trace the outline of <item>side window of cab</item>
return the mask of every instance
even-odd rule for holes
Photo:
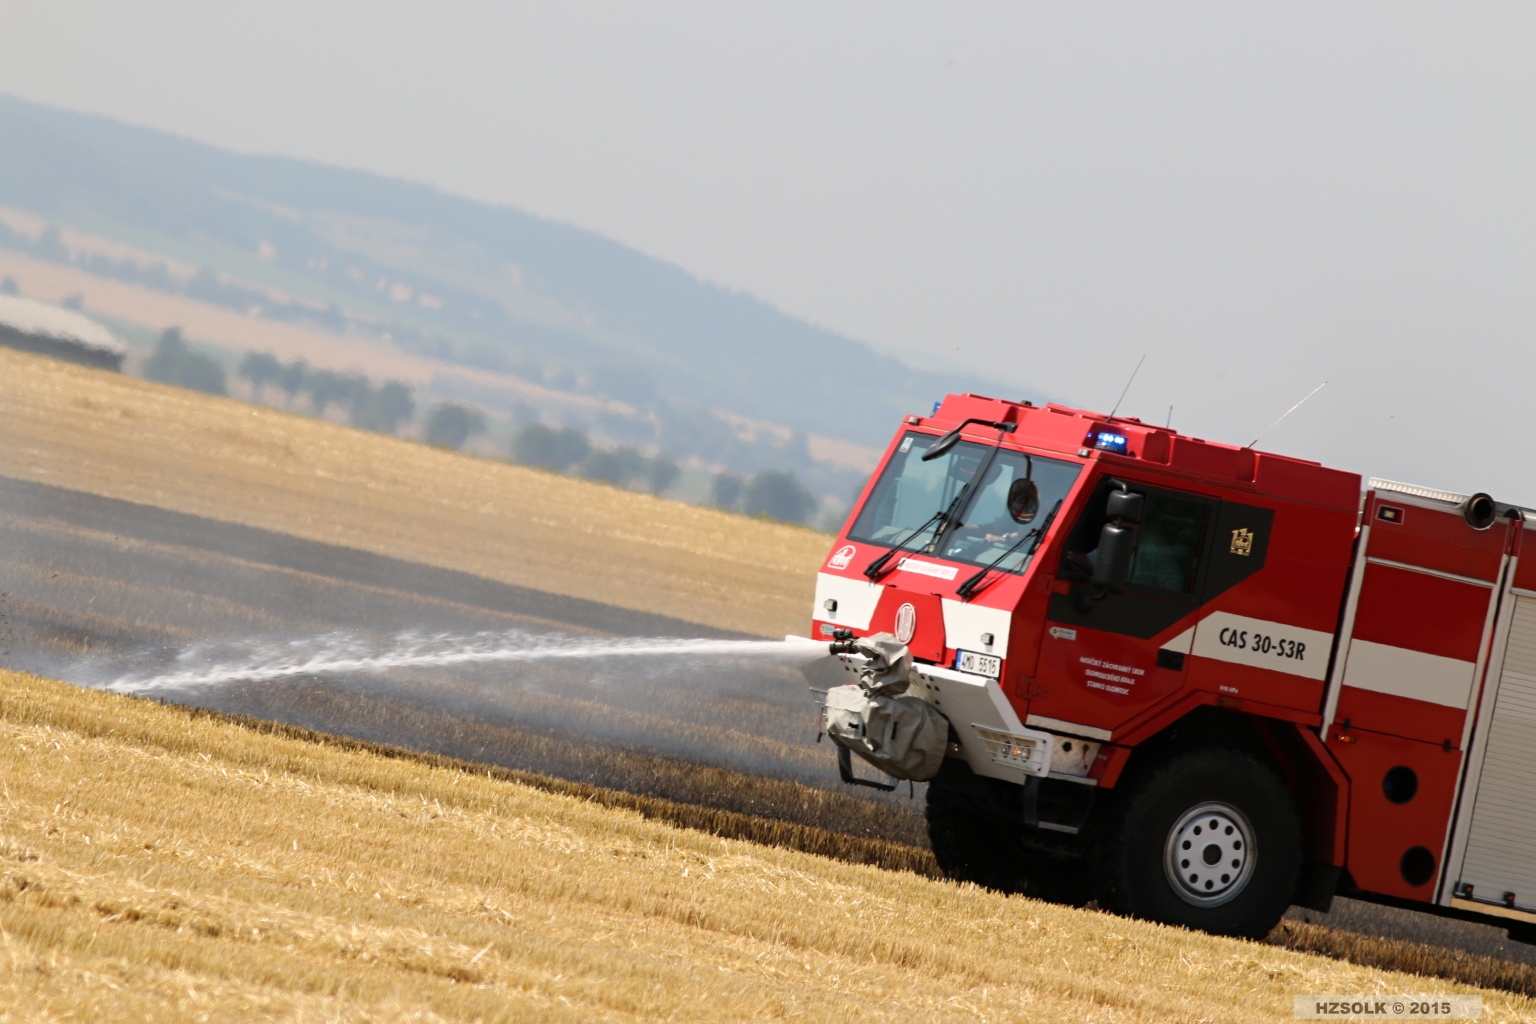
[[[1195,592],[1201,553],[1212,503],[1170,492],[1149,492],[1131,566],[1129,581],[1133,587],[1190,595]]]
[[[1184,493],[1129,483],[1128,489],[1145,497],[1127,583],[1134,589],[1183,596],[1195,595],[1207,532],[1216,502]],[[1110,492],[1120,488],[1123,482],[1107,477],[1101,480],[1069,533],[1058,572],[1063,579],[1086,581],[1092,579],[1100,537],[1107,521],[1106,508]]]

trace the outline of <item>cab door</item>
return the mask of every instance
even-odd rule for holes
[[[1097,739],[1184,686],[1186,651],[1164,649],[1164,644],[1181,634],[1200,605],[1213,529],[1222,503],[1213,498],[1117,478],[1101,479],[1068,531],[1052,585],[1029,710],[1030,717],[1089,727],[1081,734]],[[1092,584],[1109,494],[1123,485],[1144,497],[1126,584],[1113,592]]]

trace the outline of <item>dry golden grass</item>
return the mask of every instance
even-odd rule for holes
[[[657,765],[657,759],[604,750],[598,756],[614,757],[620,770],[631,777],[682,769],[699,774],[668,796],[657,796],[650,786],[627,790],[573,780],[567,775],[547,774],[342,736],[258,718],[198,708],[185,709],[193,718],[207,718],[257,732],[395,760],[400,760],[512,782],[608,807],[637,812],[644,817],[726,838],[735,839],[936,878],[943,877],[930,851],[923,845],[871,836],[858,828],[889,807],[823,790],[676,762],[672,766]],[[701,798],[707,792],[713,797],[728,787],[741,787],[741,799],[723,802]],[[831,821],[842,814],[850,821]]]
[[[0,473],[469,572],[496,580],[731,630],[773,636],[807,629],[816,573],[831,539],[808,529],[763,522],[494,461],[478,459],[282,412],[0,349]]]
[[[1425,981],[1260,945],[1177,931],[675,828],[635,813],[466,771],[262,732],[190,713],[7,672],[0,677],[0,1020],[646,1020],[659,1019],[1251,1021],[1288,1019],[1294,992],[1422,992]],[[1536,1020],[1536,1002],[1485,992],[1491,1019]],[[1437,981],[1438,991],[1474,991]]]
[[[1462,982],[1480,987],[1496,989],[1536,997],[1536,966],[1414,942],[1359,934],[1298,921],[1281,921],[1267,939],[1269,943],[1300,951],[1316,953],[1367,966]]]

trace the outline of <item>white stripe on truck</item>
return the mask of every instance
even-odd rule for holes
[[[818,574],[812,618],[818,620],[831,622],[838,626],[859,630],[868,630],[883,589],[881,585],[864,580],[850,579],[822,572]],[[836,612],[827,611],[826,603],[829,599],[836,601]]]

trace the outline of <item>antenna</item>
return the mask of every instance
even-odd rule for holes
[[[1260,438],[1266,434],[1319,391],[1328,384],[1325,380],[1300,400],[1288,409],[1279,417],[1261,432],[1254,440],[1243,448],[1247,449],[1254,448]]]
[[[1138,362],[1138,363],[1110,414],[1108,418],[1113,419],[1119,407],[1146,358],[1145,353]]]
[[[1171,424],[1172,414],[1174,406],[1170,405],[1168,410],[1167,421],[1164,428],[1171,430]]]

